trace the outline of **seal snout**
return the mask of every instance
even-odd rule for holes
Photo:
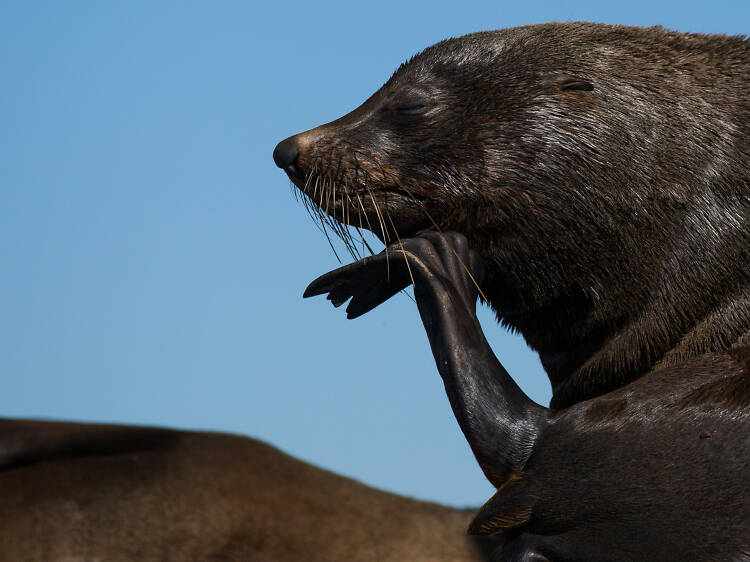
[[[296,136],[292,136],[280,142],[275,148],[273,152],[273,159],[277,166],[285,171],[291,176],[297,174],[298,171],[296,166],[299,153],[297,145]]]

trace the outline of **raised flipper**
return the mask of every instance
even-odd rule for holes
[[[513,475],[522,470],[539,432],[546,419],[546,410],[529,399],[514,382],[495,356],[485,338],[477,318],[475,308],[481,282],[482,267],[479,256],[469,248],[465,236],[453,233],[427,233],[419,237],[404,240],[382,252],[331,272],[312,282],[304,293],[306,297],[327,293],[336,307],[352,297],[347,312],[350,319],[363,314],[386,300],[413,281],[416,301],[429,339],[435,360],[456,418],[486,476],[496,487],[500,487]]]
[[[43,421],[19,419],[0,419],[0,471],[24,465],[65,458],[119,454],[141,450],[147,450],[169,445],[179,439],[179,432],[159,428]]]

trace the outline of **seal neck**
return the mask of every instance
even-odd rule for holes
[[[750,286],[743,287],[741,276],[739,286],[728,295],[719,293],[712,299],[706,298],[692,304],[691,310],[669,307],[666,302],[656,303],[656,296],[634,319],[605,337],[597,333],[588,340],[565,353],[540,353],[540,358],[553,383],[552,408],[562,408],[581,400],[591,398],[616,389],[653,370],[674,365],[704,354],[721,352],[750,343]]]
[[[517,330],[538,353],[553,385],[552,407],[559,408],[609,392],[658,367],[675,364],[708,352],[720,352],[740,343],[750,328],[750,205],[746,181],[738,177],[740,187],[733,191],[712,185],[673,193],[664,185],[652,188],[661,198],[650,199],[645,211],[622,197],[612,209],[583,209],[581,218],[569,217],[571,222],[560,225],[528,208],[521,209],[523,216],[529,216],[530,225],[523,225],[524,236],[501,234],[487,240],[475,233],[471,239],[488,265],[485,294],[503,324]]]

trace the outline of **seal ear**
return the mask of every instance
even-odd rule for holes
[[[592,91],[594,88],[594,83],[587,79],[568,74],[554,74],[543,79],[542,84],[547,88],[556,88],[563,91],[577,90],[586,91]]]

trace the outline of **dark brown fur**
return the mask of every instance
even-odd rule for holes
[[[557,410],[543,408],[526,397],[490,350],[475,314],[477,291],[474,280],[482,287],[482,262],[462,235],[427,233],[390,247],[389,252],[367,258],[324,275],[307,287],[306,296],[328,293],[335,305],[352,297],[346,311],[351,318],[371,310],[413,280],[415,298],[451,407],[484,473],[499,490],[479,512],[469,531],[476,534],[498,534],[505,543],[497,555],[504,562],[575,562],[750,561],[750,347],[738,347],[729,352],[709,353],[654,371],[610,393]]]
[[[482,545],[464,534],[472,513],[386,493],[304,463],[258,441],[226,434],[172,431],[161,429],[0,419],[0,561],[17,562],[248,561],[283,562],[312,561],[485,561]]]
[[[297,147],[295,162],[284,166],[294,182],[324,211],[339,221],[368,228],[387,242],[437,228],[464,233],[488,265],[485,294],[503,324],[519,331],[538,353],[553,385],[553,407],[563,407],[617,388],[655,369],[750,342],[750,42],[741,37],[676,33],[659,28],[640,28],[582,23],[553,23],[474,34],[438,43],[411,59],[361,107],[340,119],[284,141]]]

